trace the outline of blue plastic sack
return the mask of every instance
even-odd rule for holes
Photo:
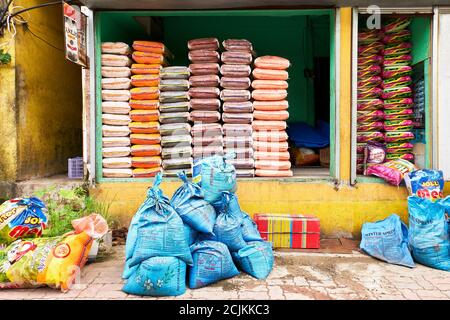
[[[216,217],[216,213],[214,207],[208,202],[204,198],[203,192],[199,185],[189,182],[184,172],[179,172],[178,175],[180,179],[184,182],[183,185],[176,190],[170,202],[171,206],[175,209],[183,221],[199,232],[206,233],[212,233]]]
[[[186,236],[187,237],[189,246],[196,242],[197,238],[198,238],[198,232],[194,229],[189,226],[190,225],[184,224],[184,229]]]
[[[243,236],[244,241],[248,242],[255,241],[263,241],[263,240],[257,228],[257,224],[253,221],[249,215],[243,212],[244,216],[241,228],[242,238]]]
[[[246,273],[258,279],[263,279],[267,278],[270,273],[273,269],[274,257],[271,243],[263,241],[252,241],[247,244],[247,246],[241,249],[237,252],[233,252],[232,255],[233,259],[238,267],[240,269]]]
[[[223,191],[236,192],[236,171],[234,166],[224,160],[232,158],[236,155],[232,153],[225,156],[213,156],[202,159],[195,164],[193,170],[193,181],[201,186],[204,193],[205,200],[212,203],[219,199]]]
[[[422,169],[424,170],[417,170],[409,173],[404,176],[405,183],[411,195],[415,195],[421,198],[425,198],[429,199],[433,201],[443,198],[444,180],[442,171],[438,170]]]
[[[129,278],[123,286],[122,290],[127,293],[136,295],[163,296],[175,296],[184,294],[186,290],[186,263],[175,257],[153,257],[141,262],[136,271]]]
[[[169,256],[178,257],[188,264],[192,264],[192,258],[190,251],[187,237],[185,232],[179,232],[184,229],[183,222],[174,209],[170,206],[168,198],[164,196],[162,190],[158,187],[162,181],[162,175],[159,173],[156,177],[152,188],[148,190],[147,198],[138,210],[132,219],[127,237],[125,249],[125,268],[122,277],[126,279],[135,271],[137,265],[151,257],[158,256]]]
[[[227,192],[223,192],[221,197],[214,204],[218,214],[216,220],[213,230],[213,234],[209,235],[202,234],[202,238],[204,239],[222,242],[227,245],[230,251],[237,251],[247,245],[243,238],[241,226],[243,221],[243,213],[236,207],[237,199],[232,193]]]
[[[411,267],[415,267],[411,254],[408,248],[408,230],[406,225],[401,221],[399,215],[393,214],[386,219],[371,223],[364,223],[362,227],[362,239],[360,243],[360,248],[369,255],[389,263]]]
[[[192,289],[203,287],[221,280],[233,277],[240,273],[234,264],[227,246],[219,242],[213,241],[201,241],[191,246],[191,249],[194,263],[192,267],[189,267],[189,287]]]
[[[441,270],[450,271],[450,256],[449,251],[450,247],[448,222],[446,216],[446,211],[449,211],[450,197],[433,202],[428,199],[415,196],[410,196],[408,199],[409,225],[409,233],[410,235],[409,242],[414,260],[424,265]]]

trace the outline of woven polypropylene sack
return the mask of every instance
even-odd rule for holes
[[[256,224],[249,215],[243,212],[242,212],[244,216],[242,223],[241,230],[243,239],[247,242],[254,241],[261,241],[263,240],[259,232]]]
[[[450,271],[450,256],[449,251],[450,247],[448,222],[445,214],[450,214],[450,196],[444,199],[440,199],[434,202],[428,199],[415,196],[410,196],[408,199],[409,225],[409,245],[411,249],[414,260],[424,265],[441,270]]]
[[[189,267],[189,286],[191,289],[203,287],[221,280],[233,277],[240,273],[234,264],[227,246],[219,242],[213,241],[200,241],[191,246],[191,250],[194,263],[192,267]]]
[[[273,268],[274,258],[272,247],[271,243],[263,241],[255,241],[247,243],[247,246],[241,249],[237,252],[233,252],[232,255],[234,261],[238,267],[240,269],[246,273],[258,279],[264,279],[268,277]]]
[[[204,197],[203,192],[199,185],[189,182],[184,172],[180,172],[178,175],[180,179],[184,182],[183,185],[176,190],[170,202],[171,205],[176,211],[184,222],[196,230],[203,233],[212,233],[216,217],[216,213],[214,207],[205,200]]]
[[[415,265],[408,249],[408,231],[406,226],[400,219],[398,215],[393,214],[386,219],[371,223],[364,223],[361,231],[362,237],[360,247],[363,251],[372,256],[386,262],[410,267],[414,267]]]
[[[197,240],[198,236],[198,231],[197,231],[189,226],[188,224],[184,223],[184,231],[188,240],[189,245],[190,245],[194,244]]]
[[[122,288],[123,291],[129,294],[151,296],[175,296],[184,294],[186,290],[186,263],[180,259],[173,257],[152,257],[142,262],[134,273],[129,278]]]
[[[178,257],[188,264],[192,264],[192,257],[190,253],[188,241],[185,232],[178,232],[183,229],[183,222],[175,210],[170,206],[168,198],[163,193],[159,186],[162,180],[162,176],[160,172],[156,177],[153,187],[147,192],[147,198],[138,210],[132,219],[127,237],[125,251],[125,268],[122,277],[126,279],[133,273],[141,262],[155,256],[169,256]]]

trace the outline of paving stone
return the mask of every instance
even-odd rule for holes
[[[286,298],[286,300],[314,300],[314,298],[300,293],[296,293],[286,292],[284,294]]]
[[[268,293],[267,292],[257,291],[241,291],[238,293],[239,299],[248,300],[265,300],[269,299]]]
[[[415,293],[420,297],[423,299],[426,298],[447,298],[446,294],[438,290],[415,290]]]
[[[404,290],[400,290],[400,291],[405,298],[409,300],[420,300],[420,297],[416,294],[414,290],[408,289],[402,289]]]
[[[376,297],[378,298],[376,299],[381,300],[405,300],[405,298],[401,295],[392,295],[386,294],[382,294]]]
[[[329,295],[331,299],[336,300],[359,300],[359,296],[357,294],[353,293],[335,293]]]

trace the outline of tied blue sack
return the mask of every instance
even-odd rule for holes
[[[409,225],[409,231],[410,237],[409,242],[414,260],[424,265],[441,270],[450,271],[450,256],[449,251],[450,247],[448,222],[446,216],[450,210],[450,197],[433,202],[427,199],[411,195],[408,199]]]
[[[243,238],[241,226],[243,221],[243,215],[241,211],[236,208],[237,199],[234,194],[224,191],[218,201],[213,204],[216,209],[218,214],[213,230],[213,234],[209,235],[202,234],[202,239],[222,242],[228,247],[230,251],[237,251],[247,245]]]
[[[243,236],[244,241],[248,242],[255,241],[263,241],[263,240],[257,228],[257,227],[256,223],[252,220],[250,216],[244,212],[241,212],[245,215],[244,216],[241,228],[242,238]]]
[[[198,181],[204,193],[205,200],[212,203],[219,199],[223,191],[236,192],[236,171],[234,166],[226,162],[225,159],[230,159],[235,157],[235,153],[231,153],[224,156],[213,156],[202,159],[197,166],[200,166],[199,174],[193,177],[193,181]]]
[[[123,286],[122,291],[133,295],[154,296],[176,296],[184,294],[186,290],[186,263],[175,257],[152,257],[140,263],[136,271],[130,277]]]
[[[196,230],[203,233],[212,233],[216,217],[216,213],[214,207],[204,199],[203,191],[199,185],[189,182],[185,173],[180,171],[177,176],[184,182],[182,186],[177,189],[171,199],[170,204],[176,211],[184,222]]]
[[[389,263],[400,265],[413,268],[415,265],[408,247],[408,230],[406,225],[401,221],[399,215],[393,214],[386,219],[371,223],[364,223],[361,230],[362,238],[360,248],[369,255]]]
[[[179,232],[184,229],[183,222],[174,209],[170,206],[168,198],[164,196],[162,191],[159,187],[162,181],[162,176],[160,172],[156,177],[152,188],[148,190],[147,198],[138,210],[132,219],[127,237],[125,249],[125,266],[122,278],[127,279],[136,269],[138,264],[151,257],[158,256],[169,256],[178,257],[188,264],[192,264],[192,258],[190,251],[187,237],[185,232]]]
[[[257,279],[264,279],[268,277],[273,268],[274,258],[272,247],[271,243],[264,241],[252,241],[248,242],[247,246],[241,249],[237,252],[232,253],[233,260],[235,261],[238,268]]]
[[[191,247],[194,264],[189,269],[189,287],[192,289],[203,287],[221,280],[233,277],[240,273],[234,264],[227,246],[219,242],[213,241],[201,241],[191,246]]]
[[[198,237],[198,232],[194,229],[189,226],[190,225],[184,224],[184,229],[186,236],[186,237],[188,240],[189,246],[196,242],[196,241]]]

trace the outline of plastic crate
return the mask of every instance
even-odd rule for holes
[[[69,179],[83,179],[84,173],[83,157],[76,157],[74,158],[69,158],[68,161],[68,175]]]

